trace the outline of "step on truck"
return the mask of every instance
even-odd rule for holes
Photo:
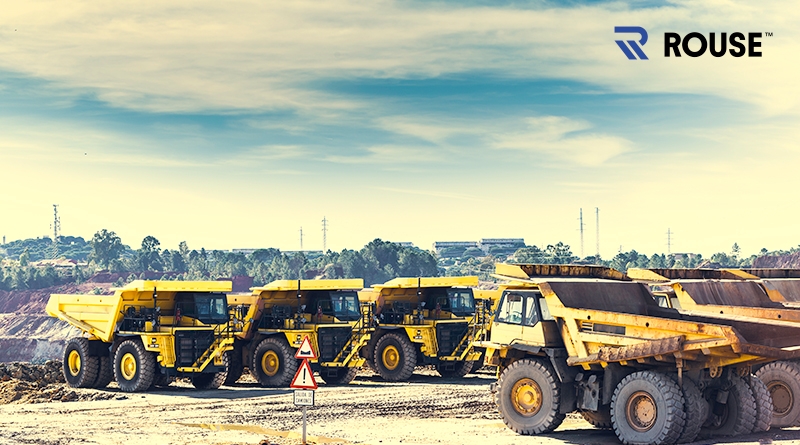
[[[254,287],[249,295],[229,294],[229,305],[236,327],[236,339],[230,360],[231,364],[228,383],[234,383],[241,375],[245,365],[263,387],[288,387],[298,368],[298,362],[294,354],[307,336],[318,358],[310,360],[312,368],[328,384],[346,384],[352,381],[365,360],[359,354],[360,350],[369,340],[374,325],[372,305],[359,303],[358,291],[363,288],[363,279],[333,279],[329,280],[278,280],[261,287]]]
[[[726,317],[737,320],[746,319],[758,319],[763,320],[765,330],[769,330],[771,325],[789,322],[800,323],[800,307],[796,304],[800,299],[800,279],[795,278],[800,271],[788,269],[645,269],[631,268],[627,273],[629,277],[649,284],[659,305],[676,309],[683,314],[711,313],[720,318]],[[800,362],[793,360],[780,360],[754,367],[755,373],[767,386],[773,402],[773,413],[772,426],[779,427],[797,426],[800,422]]]
[[[462,377],[481,365],[476,363],[482,354],[473,347],[473,342],[484,338],[488,325],[487,311],[482,304],[476,305],[472,287],[478,286],[478,278],[474,276],[461,277],[437,277],[397,278],[360,292],[360,299],[375,302],[378,324],[370,341],[362,352],[370,367],[387,381],[405,381],[411,377],[416,366],[434,365],[441,377]]]
[[[487,349],[486,362],[498,366],[498,381],[493,385],[497,407],[506,425],[519,434],[538,434],[552,432],[570,412],[577,411],[596,427],[613,429],[618,438],[625,444],[665,444],[690,442],[699,437],[734,436],[768,430],[772,416],[772,405],[766,385],[751,374],[751,366],[779,359],[792,359],[800,356],[796,340],[800,327],[792,323],[778,323],[765,330],[760,320],[734,320],[715,318],[713,314],[685,315],[674,309],[659,307],[646,284],[619,277],[599,278],[562,273],[556,276],[540,276],[541,268],[535,265],[505,265],[498,268],[498,275],[508,281],[493,321],[489,341],[478,343]],[[592,274],[618,272],[594,267]],[[516,273],[504,275],[512,268]]]
[[[151,281],[137,280],[115,290],[114,295],[80,295],[52,294],[45,309],[49,315],[63,320],[82,331],[83,336],[70,339],[66,343],[63,359],[63,373],[69,386],[80,388],[104,388],[114,379],[123,392],[139,392],[158,386],[167,386],[175,377],[188,377],[197,389],[217,389],[227,377],[227,351],[233,349],[234,338],[230,329],[226,295],[231,289],[231,281]]]

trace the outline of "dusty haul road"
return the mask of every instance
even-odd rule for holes
[[[148,444],[215,445],[272,443],[279,444],[300,444],[300,409],[293,405],[291,391],[262,388],[253,383],[243,383],[213,391],[198,391],[179,383],[166,389],[139,394],[125,394],[112,387],[102,391],[109,400],[0,405],[0,444]],[[555,433],[544,436],[525,437],[516,435],[505,427],[496,411],[489,390],[489,385],[495,378],[489,373],[474,375],[458,380],[445,380],[430,373],[415,376],[410,383],[385,383],[365,372],[347,387],[328,387],[321,385],[316,395],[316,406],[309,409],[309,443],[411,444],[619,444],[613,432],[594,429],[579,416],[571,415]],[[791,429],[738,438],[736,443],[800,443],[800,430]],[[98,390],[76,390],[93,394]]]

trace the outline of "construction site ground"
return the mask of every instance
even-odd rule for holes
[[[113,384],[105,390],[76,389],[67,397],[34,397],[29,394],[38,390],[35,386],[15,400],[6,393],[6,404],[0,404],[0,444],[148,444],[214,445],[221,444],[300,444],[301,409],[293,405],[292,390],[262,388],[246,375],[234,386],[200,392],[181,380],[168,388],[144,393],[122,393]],[[495,408],[488,386],[496,379],[491,372],[481,372],[463,379],[441,379],[431,369],[414,375],[412,382],[396,383],[383,382],[369,371],[362,372],[351,385],[343,387],[328,387],[321,383],[316,395],[316,406],[308,409],[308,443],[407,444],[619,444],[614,432],[596,429],[574,413],[552,434],[536,436],[518,436],[505,426]],[[785,429],[723,441],[697,443],[759,443],[800,444],[800,429]],[[57,391],[63,383],[52,383],[45,387]],[[11,379],[4,382],[7,386],[19,380]]]

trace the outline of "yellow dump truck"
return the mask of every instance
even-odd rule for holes
[[[228,300],[237,330],[234,350],[231,354],[229,382],[237,381],[245,363],[262,386],[273,387],[287,387],[299,366],[294,354],[307,336],[318,358],[310,361],[313,368],[327,384],[346,384],[353,380],[358,369],[366,361],[359,354],[360,349],[369,341],[373,326],[372,305],[359,303],[358,293],[363,287],[363,279],[337,279],[333,280],[278,280],[261,287],[253,288],[250,295],[229,295]]]
[[[751,374],[751,366],[775,360],[800,358],[800,324],[780,321],[769,323],[753,318],[717,317],[710,313],[686,314],[657,304],[647,284],[633,281],[610,269],[596,268],[589,272],[596,278],[580,273],[558,273],[554,276],[542,276],[543,268],[535,265],[498,265],[498,276],[508,281],[494,318],[489,340],[478,344],[487,349],[486,362],[498,366],[498,380],[494,387],[496,403],[506,425],[519,434],[537,434],[553,431],[569,412],[578,411],[590,422],[601,428],[611,428],[622,442],[628,444],[662,444],[692,442],[696,437],[735,436],[769,429],[773,406],[766,385]]]
[[[799,271],[788,269],[629,269],[627,273],[631,278],[646,282],[651,285],[660,306],[678,309],[682,314],[711,313],[719,318],[763,320],[763,331],[770,332],[772,324],[789,322],[800,323],[800,310],[796,304],[800,299],[800,279],[792,278]],[[773,414],[772,425],[779,427],[793,426],[800,423],[800,363],[792,360],[779,360],[756,368],[756,374],[767,386],[773,401]]]
[[[63,370],[66,381],[71,387],[88,388],[102,388],[115,379],[122,391],[129,392],[145,391],[153,386],[167,386],[174,377],[188,377],[197,389],[217,389],[227,377],[227,352],[233,348],[234,338],[230,329],[226,295],[231,289],[231,281],[194,282],[188,281],[149,281],[137,280],[115,290],[114,295],[78,295],[52,294],[45,309],[49,315],[58,318],[83,331],[84,336],[68,340],[64,351]]]
[[[474,341],[482,339],[488,326],[487,310],[480,304],[476,306],[472,288],[478,285],[478,277],[464,277],[438,277],[398,278],[362,291],[359,295],[362,301],[375,302],[378,325],[369,342],[361,351],[371,368],[387,381],[403,381],[409,379],[417,365],[434,365],[442,377],[462,377],[472,371],[482,354],[471,346]]]

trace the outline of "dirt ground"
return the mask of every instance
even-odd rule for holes
[[[300,444],[301,410],[293,405],[291,391],[261,388],[250,379],[244,378],[235,386],[213,391],[197,391],[181,381],[166,389],[138,394],[125,394],[112,386],[104,390],[72,390],[77,394],[66,403],[51,397],[49,403],[26,403],[20,399],[0,406],[0,444],[148,444],[215,445]],[[423,371],[406,383],[386,383],[365,371],[346,387],[321,387],[316,393],[316,406],[308,409],[308,443],[409,444],[619,444],[613,432],[594,429],[579,416],[571,414],[557,431],[549,435],[528,437],[518,436],[505,427],[495,409],[488,387],[495,377],[490,373],[481,373],[456,380],[441,379],[431,371]],[[736,443],[800,444],[800,429],[789,429],[738,438]],[[46,401],[31,396],[31,401]]]

